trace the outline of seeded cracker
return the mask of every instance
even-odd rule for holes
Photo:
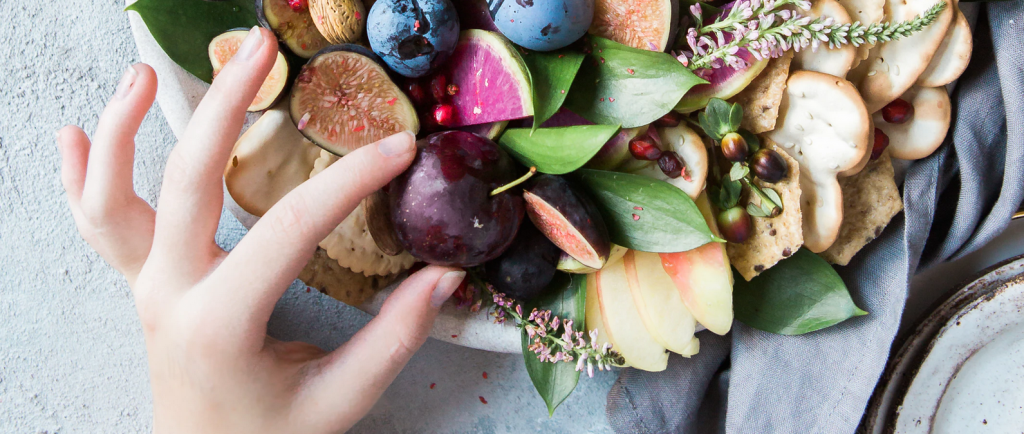
[[[739,103],[744,109],[742,127],[756,134],[774,130],[781,102],[793,57],[793,51],[788,51],[781,57],[770,60],[764,70],[742,91],[731,99],[730,102]]]
[[[369,299],[375,292],[382,289],[395,280],[396,275],[378,276],[367,276],[341,266],[334,260],[328,256],[325,250],[318,248],[312,259],[300,273],[299,278],[309,286],[318,290],[323,293],[348,305],[357,306]]]
[[[849,263],[853,256],[867,244],[879,236],[892,218],[903,209],[901,197],[894,179],[894,170],[887,150],[879,159],[868,164],[862,172],[853,176],[839,180],[843,195],[844,215],[838,238],[832,246],[820,254],[823,258],[832,263],[845,266]]]
[[[789,169],[784,180],[774,184],[755,179],[754,183],[762,188],[773,188],[783,200],[783,213],[773,218],[752,217],[753,227],[752,235],[743,244],[727,243],[727,252],[731,263],[748,282],[761,273],[797,251],[803,244],[802,213],[800,203],[801,192],[799,180],[799,164],[770,139],[762,137],[761,140],[763,145],[779,153],[788,163]],[[750,199],[756,204],[760,204],[760,200],[755,194]]]

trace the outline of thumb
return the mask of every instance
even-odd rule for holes
[[[317,377],[311,381],[302,403],[296,407],[301,411],[315,413],[301,415],[324,424],[324,428],[332,430],[346,430],[365,415],[425,341],[442,305],[465,279],[465,271],[447,267],[429,266],[407,278],[386,301],[379,315],[344,345],[317,362],[314,371],[319,370]],[[339,413],[338,409],[345,409],[344,414]]]

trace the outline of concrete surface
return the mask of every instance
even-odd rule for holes
[[[66,124],[77,124],[92,132],[102,109],[127,65],[139,59],[120,0],[59,0],[47,2],[0,0],[0,14],[8,25],[0,27],[0,433],[133,433],[150,431],[152,412],[142,335],[127,286],[77,235],[59,180],[60,161],[54,142],[55,130]],[[576,393],[549,419],[542,402],[533,390],[519,356],[488,353],[430,340],[369,415],[352,432],[508,433],[513,432],[608,432],[604,411],[606,393],[615,377],[613,373],[582,381]],[[337,347],[370,319],[367,315],[294,285],[279,305],[270,327],[275,338],[305,340],[327,348]],[[137,138],[136,189],[143,198],[155,202],[165,159],[175,140],[158,107],[152,110]],[[217,241],[230,248],[243,232],[234,217],[224,216]]]

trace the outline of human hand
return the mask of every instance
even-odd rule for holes
[[[135,134],[154,99],[157,83],[154,71],[143,63],[129,68],[101,117],[91,142],[79,127],[63,127],[57,139],[63,158],[62,179],[79,233],[104,259],[125,276],[133,292],[146,341],[154,403],[155,433],[258,433],[285,432],[324,433],[345,431],[365,415],[424,341],[440,307],[466,276],[461,270],[431,265],[409,277],[389,298],[378,316],[343,346],[329,353],[307,343],[278,341],[266,335],[267,322],[277,301],[310,259],[318,243],[358,205],[361,199],[386,184],[410,165],[415,155],[414,136],[403,132],[353,152],[281,199],[228,254],[213,242],[223,203],[222,172],[243,124],[245,112],[275,60],[278,45],[272,32],[256,28],[217,78],[193,116],[183,137],[168,157],[158,212],[135,194],[132,182]]]

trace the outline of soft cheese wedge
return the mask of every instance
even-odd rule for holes
[[[647,329],[658,343],[673,352],[687,356],[692,355],[696,321],[684,303],[672,279],[664,269],[659,254],[629,250],[624,257],[624,263],[627,280],[634,302]]]
[[[604,333],[615,350],[619,352],[630,366],[647,371],[662,371],[667,368],[668,353],[663,345],[658,342],[648,330],[633,298],[627,277],[624,261],[620,260],[606,266],[596,273],[588,276],[588,304],[587,315],[589,328],[593,309],[591,301],[596,300],[601,323],[604,328]],[[593,291],[597,297],[591,297],[590,281],[593,280]],[[593,320],[597,323],[597,314]],[[599,340],[602,332],[599,328]]]

